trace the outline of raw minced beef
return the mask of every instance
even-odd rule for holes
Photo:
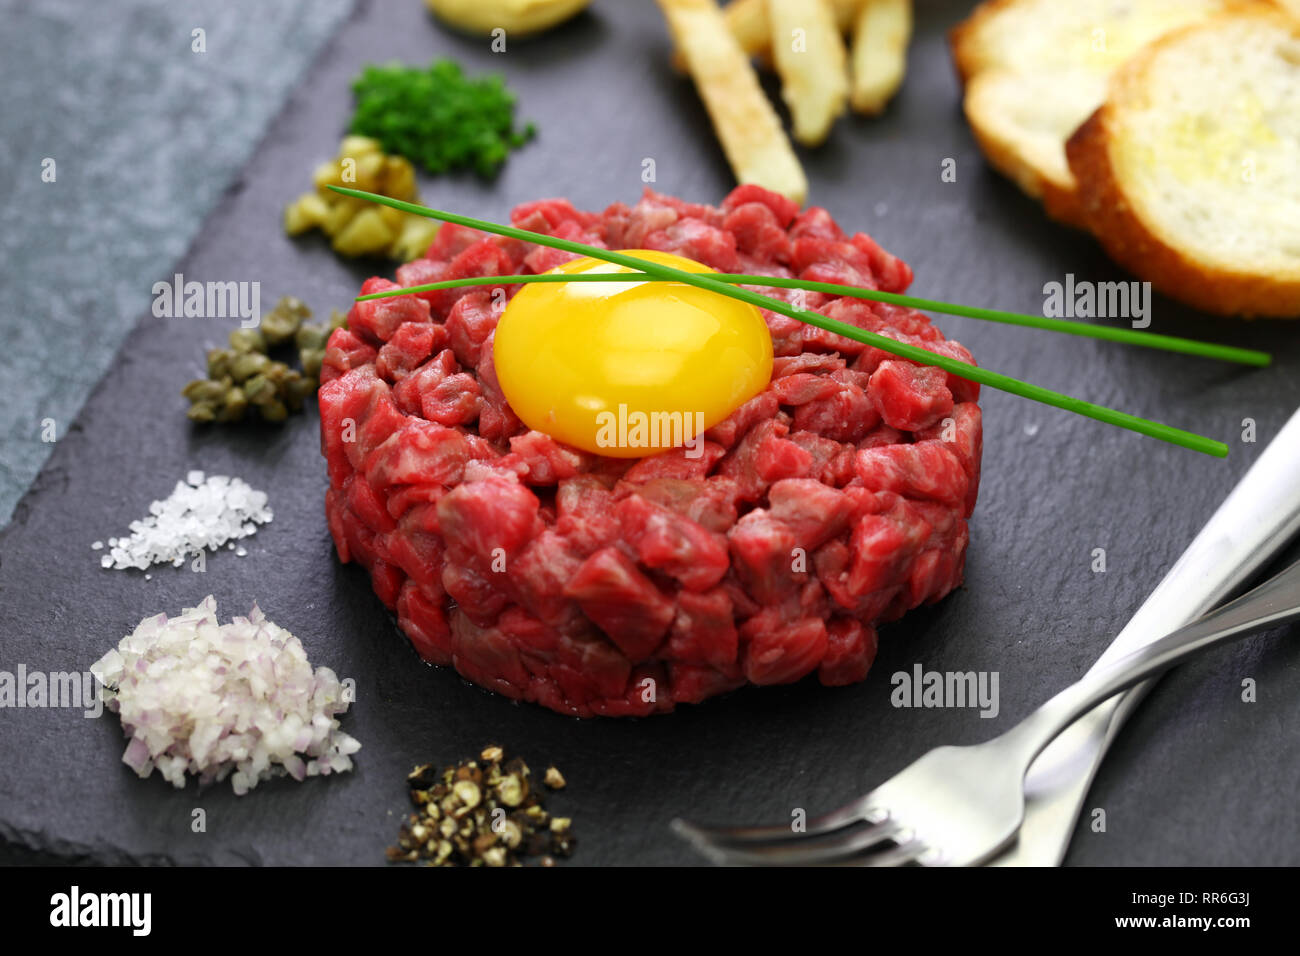
[[[876,654],[877,625],[947,595],[961,580],[982,455],[978,385],[766,311],[776,353],[771,385],[706,433],[705,454],[690,459],[679,449],[637,460],[592,456],[524,427],[506,403],[492,367],[492,338],[498,315],[488,288],[448,290],[358,303],[329,341],[319,397],[330,482],[325,508],[339,557],[368,567],[374,589],[423,659],[448,666],[484,687],[571,715],[646,715],[752,684],[784,684],[814,673],[824,685],[848,684],[864,678]],[[910,284],[911,269],[864,234],[845,235],[824,209],[797,205],[755,186],[740,186],[718,208],[689,203],[648,191],[634,207],[616,203],[601,213],[580,212],[564,199],[519,205],[511,217],[515,226],[608,248],[648,248],[677,253],[723,271],[806,278],[898,292]],[[398,268],[396,282],[367,279],[363,293],[460,277],[547,271],[571,254],[445,224],[425,257]],[[829,316],[966,362],[972,357],[915,310],[807,292],[802,305]],[[795,302],[793,290],[758,290]]]

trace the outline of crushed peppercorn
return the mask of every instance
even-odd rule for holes
[[[385,851],[389,862],[424,862],[436,866],[522,866],[525,857],[541,857],[541,866],[554,866],[556,857],[570,857],[576,844],[570,817],[551,817],[543,805],[540,791],[530,786],[531,769],[518,756],[506,762],[504,749],[490,744],[475,758],[437,770],[430,764],[415,766],[407,778],[411,801],[416,810],[405,818],[396,844]],[[565,784],[557,768],[547,767],[544,783],[557,790]]]

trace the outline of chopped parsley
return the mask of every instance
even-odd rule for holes
[[[445,59],[433,61],[427,68],[409,67],[398,64],[368,65],[352,84],[357,104],[349,132],[378,139],[386,152],[404,156],[433,174],[469,168],[486,178],[496,175],[511,150],[522,146],[536,133],[532,122],[516,129],[514,117],[515,97],[498,73],[474,78],[466,76],[457,61]]]

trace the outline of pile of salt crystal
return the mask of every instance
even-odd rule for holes
[[[254,489],[237,477],[207,476],[201,471],[195,470],[188,473],[185,481],[179,481],[169,498],[151,503],[148,517],[132,522],[129,536],[108,539],[109,552],[100,558],[102,568],[145,570],[153,564],[170,563],[178,568],[189,556],[225,545],[233,549],[235,540],[249,536],[273,517],[265,492]],[[93,550],[103,549],[103,542],[92,543]]]

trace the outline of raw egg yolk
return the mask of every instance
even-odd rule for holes
[[[769,384],[774,360],[770,332],[759,310],[748,303],[681,283],[653,281],[528,283],[510,300],[496,328],[493,361],[500,386],[512,409],[527,426],[582,450],[613,457],[643,457],[681,445],[700,449],[701,433],[721,421]],[[654,250],[624,250],[625,254],[698,274],[716,271],[689,259]],[[591,258],[578,258],[551,271],[557,273],[577,274],[628,273],[635,269]]]

